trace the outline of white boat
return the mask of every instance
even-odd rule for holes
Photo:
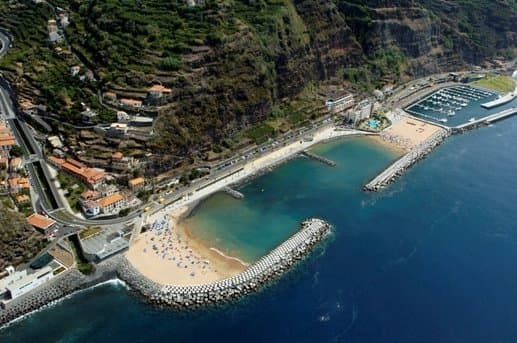
[[[448,120],[446,118],[442,118],[438,120],[439,122],[446,123]]]
[[[468,120],[470,122],[474,122],[475,120],[475,118],[473,117]]]

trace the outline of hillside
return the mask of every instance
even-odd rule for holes
[[[112,121],[115,113],[100,106],[97,94],[108,91],[136,99],[145,99],[147,87],[158,82],[173,89],[172,97],[157,108],[158,116],[153,139],[140,144],[137,148],[154,152],[159,165],[170,166],[185,159],[204,160],[211,153],[238,146],[258,132],[273,133],[302,122],[307,118],[318,115],[318,106],[322,103],[317,91],[322,85],[346,83],[358,91],[369,91],[384,84],[441,71],[456,70],[470,64],[478,64],[497,55],[515,56],[517,39],[517,13],[515,1],[468,0],[310,0],[241,0],[207,1],[191,8],[183,1],[148,0],[134,1],[106,0],[102,1],[56,0],[50,2],[69,11],[70,23],[65,35],[75,57],[59,55],[46,38],[46,24],[53,13],[47,5],[1,4],[0,18],[16,37],[14,49],[2,64],[23,95],[49,105],[49,110],[69,122],[77,121],[82,101],[101,112],[101,120]],[[96,82],[80,83],[68,74],[69,67],[79,61],[94,72]],[[116,141],[107,145],[115,150],[121,143]]]
[[[28,261],[37,255],[45,245],[44,236],[38,233],[30,226],[26,222],[21,214],[6,209],[4,205],[0,205],[0,223],[3,223],[0,227],[0,270],[3,271],[7,266],[11,265],[15,266]]]

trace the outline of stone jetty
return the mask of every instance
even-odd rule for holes
[[[312,159],[323,163],[328,165],[332,167],[336,166],[336,162],[308,151],[302,151],[300,154],[303,156],[307,157]]]
[[[489,125],[495,122],[517,114],[517,107],[513,107],[502,111],[479,119],[470,121],[461,125],[457,126],[452,129],[452,134],[461,134],[473,129],[478,128],[482,126]]]
[[[236,199],[242,199],[245,197],[244,194],[236,190],[231,188],[232,187],[225,187],[224,186],[223,191],[231,196]]]
[[[287,272],[294,263],[307,255],[316,244],[328,236],[331,230],[331,225],[320,219],[311,218],[302,222],[300,230],[279,246],[244,271],[232,277],[204,285],[179,286],[173,285],[162,285],[152,281],[141,274],[126,260],[122,261],[118,271],[119,278],[123,280],[134,290],[139,293],[151,303],[163,306],[167,306],[178,309],[194,308],[233,300],[255,291]]]
[[[401,175],[414,164],[428,155],[433,149],[444,141],[450,134],[450,130],[441,129],[435,133],[419,145],[396,161],[383,171],[363,187],[363,190],[368,191],[378,191],[388,185]]]

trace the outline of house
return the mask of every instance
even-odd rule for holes
[[[125,207],[125,200],[123,196],[119,193],[114,193],[98,200],[98,203],[100,207],[100,211],[105,214],[113,213],[117,213],[118,212]]]
[[[94,74],[92,70],[88,69],[88,71],[87,69],[84,75],[85,77],[88,81],[96,81]]]
[[[145,179],[142,177],[138,177],[136,178],[131,179],[128,181],[128,185],[131,190],[135,192],[140,190],[144,187],[145,183]]]
[[[9,185],[11,194],[16,194],[24,190],[26,190],[30,189],[30,183],[28,178],[22,177],[15,177],[9,179]]]
[[[148,96],[154,98],[160,98],[164,96],[167,96],[171,95],[172,91],[172,89],[168,88],[158,84],[154,84],[153,86],[148,89]]]
[[[15,138],[12,134],[11,136],[10,130],[2,124],[0,124],[0,151],[9,151],[14,144],[16,143]]]
[[[133,163],[134,159],[131,157],[124,157],[122,153],[120,152],[115,152],[112,154],[112,158],[111,165],[112,169],[120,171],[125,171],[130,169],[133,167]]]
[[[130,119],[130,117],[126,112],[122,111],[117,111],[117,120],[118,122],[127,123]]]
[[[123,137],[127,134],[128,128],[128,124],[126,123],[112,123],[106,133],[109,137]]]
[[[89,187],[95,189],[104,183],[106,178],[106,174],[103,169],[86,167],[86,165],[78,161],[68,158],[65,160],[52,156],[48,158],[51,164],[60,169],[70,174],[78,179]]]
[[[89,217],[96,216],[100,214],[101,213],[101,209],[99,203],[96,201],[90,200],[88,200],[82,203],[82,209],[85,215]]]
[[[22,163],[22,159],[18,157],[15,157],[11,159],[9,165],[9,171],[11,172],[15,172],[21,169]]]
[[[77,65],[70,67],[70,73],[73,77],[74,76],[78,75],[81,69],[82,68],[78,65]]]
[[[26,204],[30,203],[30,199],[31,200],[29,196],[24,194],[20,194],[22,195],[17,195],[15,198],[16,203],[20,205],[25,204]]]
[[[57,149],[62,149],[64,146],[61,140],[58,136],[49,136],[47,139],[48,142],[52,148]]]
[[[89,108],[85,108],[87,109],[82,112],[81,113],[81,118],[83,123],[85,123],[90,124],[94,122],[94,118],[98,116],[98,113],[94,111]]]
[[[103,97],[105,100],[112,101],[116,101],[117,99],[117,94],[113,92],[109,91],[103,93]]]
[[[354,98],[353,94],[351,94],[347,93],[347,94],[337,96],[329,98],[326,100],[325,105],[327,106],[327,110],[332,113],[341,113],[350,108],[353,107],[354,103]]]
[[[32,115],[36,114],[37,112],[36,106],[29,100],[28,100],[25,99],[20,102],[20,107],[23,112],[27,114]]]
[[[141,108],[142,106],[142,101],[138,100],[124,98],[120,100],[121,105],[122,105],[129,108]]]
[[[36,229],[41,232],[47,236],[52,232],[52,230],[56,228],[56,221],[45,216],[41,215],[37,213],[33,213],[33,214],[26,218],[27,222]]]
[[[80,199],[81,202],[92,201],[98,200],[98,199],[102,197],[102,195],[99,191],[91,190],[87,190],[81,194]]]

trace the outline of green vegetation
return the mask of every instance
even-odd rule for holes
[[[86,186],[69,175],[59,170],[57,177],[62,189],[66,191],[66,197],[68,201],[71,208],[77,211],[81,211],[80,198],[81,194],[86,190]]]
[[[511,77],[505,76],[489,76],[484,78],[477,81],[473,82],[473,85],[475,85],[483,87],[497,91],[501,93],[507,93],[513,91],[515,88],[515,83]]]
[[[78,270],[83,274],[88,275],[93,274],[95,271],[95,266],[90,262],[78,262],[77,265]]]
[[[273,127],[266,123],[262,123],[257,125],[246,131],[245,135],[249,138],[253,140],[257,144],[261,144],[265,142],[271,137],[275,136],[275,131]]]
[[[35,231],[26,221],[22,215],[5,208],[4,206],[0,206],[0,231],[0,271],[11,265],[15,266],[27,262],[36,256],[46,245],[46,241],[43,235]]]
[[[100,227],[89,227],[91,228],[87,228],[81,231],[79,234],[80,239],[85,239],[94,235],[98,234],[103,229]]]
[[[62,266],[60,266],[60,267],[56,269],[53,271],[53,275],[55,276],[61,273],[67,269]]]

